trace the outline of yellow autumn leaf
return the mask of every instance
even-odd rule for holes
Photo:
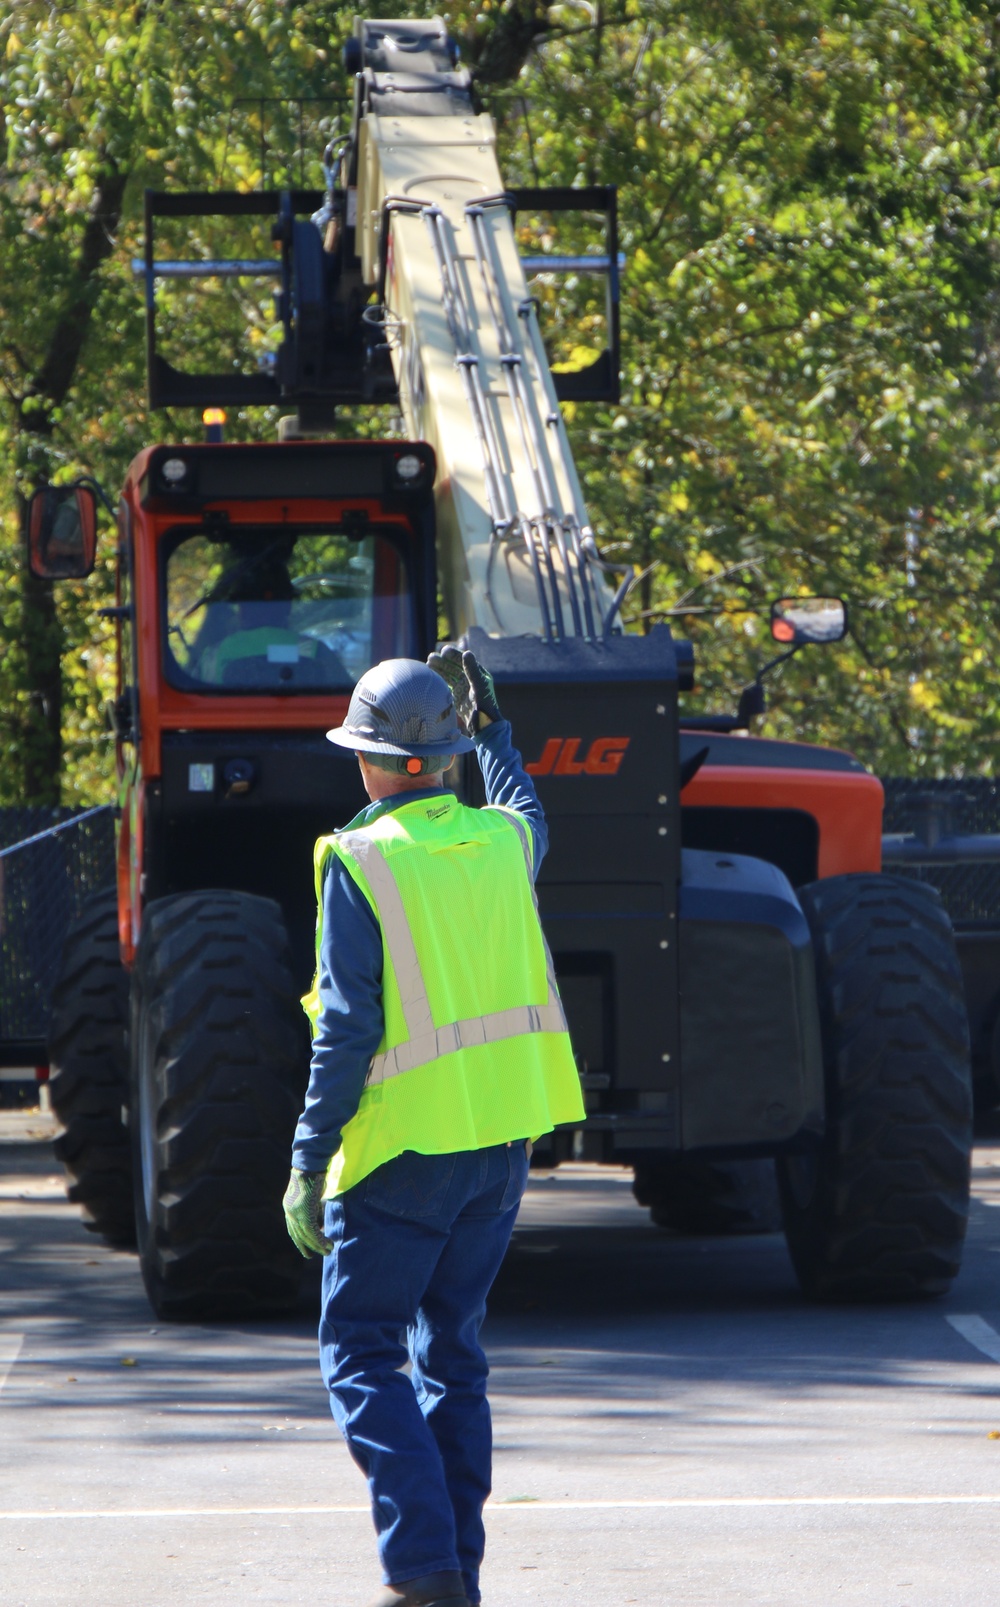
[[[552,372],[559,373],[577,372],[590,366],[599,358],[600,354],[599,350],[579,345],[571,349],[568,359],[560,363],[555,363],[551,365]]]
[[[932,687],[922,680],[916,680],[910,685],[909,692],[910,700],[919,708],[928,712],[932,711],[940,706],[940,696]]]

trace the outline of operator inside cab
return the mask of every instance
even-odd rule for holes
[[[167,543],[166,564],[167,681],[183,690],[240,692],[271,691],[291,692],[348,691],[378,659],[411,652],[415,635],[414,606],[404,552],[396,540],[378,533],[362,536],[340,529],[254,527],[228,530],[223,540],[212,530],[187,530]]]
[[[265,663],[297,663],[302,656],[314,658],[320,645],[315,639],[301,637],[292,622],[292,604],[295,593],[286,560],[272,557],[236,581],[224,600],[207,609],[205,620],[193,645],[192,655],[197,661],[200,678],[210,684],[226,685],[228,668],[250,659],[263,659]]]

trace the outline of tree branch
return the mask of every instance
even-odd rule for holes
[[[46,353],[26,392],[19,410],[21,428],[33,434],[50,435],[52,410],[62,405],[71,387],[100,288],[98,269],[112,253],[121,214],[127,175],[111,165],[98,184],[63,303],[51,335]]]
[[[914,752],[918,745],[914,740],[893,704],[891,697],[886,697],[881,702],[881,706],[884,710],[890,724],[907,751]],[[851,634],[852,641],[867,666],[873,670],[880,670],[884,667],[878,662],[865,643],[855,621]]]

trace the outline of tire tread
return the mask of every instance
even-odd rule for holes
[[[816,950],[827,1095],[827,1128],[812,1199],[798,1200],[789,1162],[780,1160],[778,1170],[787,1240],[797,1274],[807,1294],[819,1299],[878,1300],[936,1295],[946,1291],[959,1270],[968,1214],[972,1100],[967,1019],[961,973],[948,918],[934,889],[889,876],[846,874],[798,890]]]
[[[113,886],[94,893],[67,934],[53,995],[49,1046],[51,1103],[62,1128],[53,1149],[67,1172],[69,1201],[80,1205],[84,1226],[116,1247],[127,1248],[135,1245],[130,1142],[121,1114],[127,1098],[126,1034],[128,982],[119,954],[117,892]]]
[[[292,976],[284,920],[278,904],[249,894],[207,891],[157,900],[145,913],[134,986],[133,1009],[148,1013],[157,1108],[155,1142],[157,1166],[155,1221],[146,1223],[140,1165],[136,1186],[143,1274],[154,1309],[163,1318],[235,1317],[288,1309],[297,1298],[302,1262],[288,1239],[280,1203],[288,1174],[292,1137],[307,1077],[304,1020]]]

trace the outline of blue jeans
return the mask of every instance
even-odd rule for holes
[[[482,1510],[491,1488],[491,1419],[486,1394],[487,1362],[478,1340],[487,1296],[507,1248],[528,1173],[526,1145],[521,1143],[435,1156],[406,1152],[377,1169],[353,1189],[326,1204],[325,1230],[335,1248],[324,1260],[320,1360],[334,1415],[353,1457],[368,1481],[384,1581],[395,1585],[431,1572],[460,1570],[470,1602],[480,1601],[478,1578],[485,1543]],[[409,1356],[413,1379],[401,1370]]]

